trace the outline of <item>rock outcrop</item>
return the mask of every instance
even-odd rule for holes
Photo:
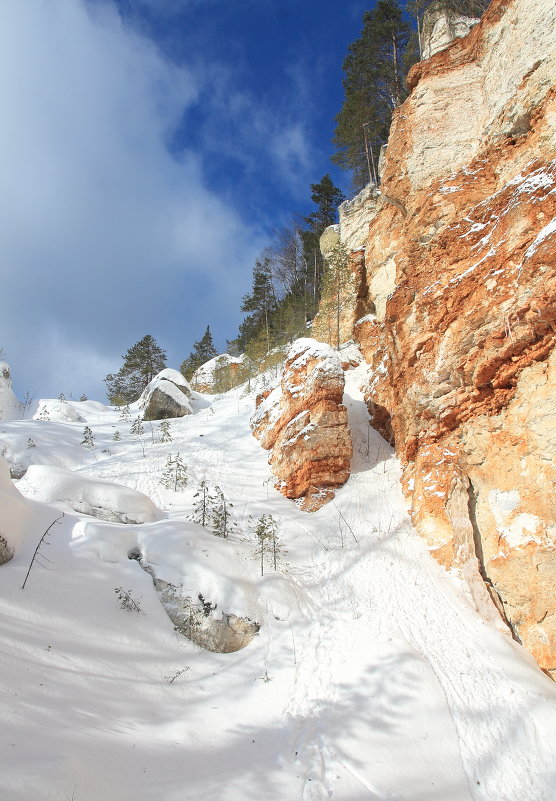
[[[426,9],[421,26],[420,37],[422,59],[426,60],[447,47],[454,39],[466,36],[473,26],[477,24],[479,20],[465,16],[450,8],[443,0],[438,0]]]
[[[241,374],[247,372],[241,368],[244,366],[244,356],[234,357],[226,353],[217,356],[200,366],[193,374],[191,380],[191,384],[195,390],[202,393],[213,394],[227,391],[238,384],[241,380],[245,380]]]
[[[0,420],[12,420],[22,416],[23,405],[17,399],[13,391],[9,364],[4,361],[0,361]]]
[[[351,438],[347,422],[347,410],[342,404],[344,385],[342,365],[336,353],[330,346],[305,337],[294,342],[287,356],[280,385],[268,394],[259,397],[257,409],[251,420],[253,432],[264,448],[271,451],[269,462],[278,480],[276,486],[287,498],[302,499],[301,507],[313,511],[333,496],[331,488],[342,486],[348,478],[352,448]]]
[[[147,386],[139,399],[139,405],[143,410],[143,419],[148,421],[182,417],[192,413],[192,409],[189,400],[191,396],[191,389],[188,383],[181,373],[167,367],[159,373]]]
[[[556,9],[553,0],[493,0],[480,23],[429,60],[416,64],[409,76],[411,96],[395,114],[385,157],[380,201],[369,217],[363,286],[367,311],[349,329],[356,305],[345,311],[345,338],[355,337],[372,369],[367,398],[373,424],[395,445],[404,467],[404,489],[410,501],[414,523],[440,564],[467,572],[472,564],[516,638],[524,644],[547,672],[556,671],[556,385],[554,368],[556,329]]]

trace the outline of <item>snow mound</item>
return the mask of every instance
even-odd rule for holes
[[[0,456],[0,565],[10,560],[22,539],[25,531],[29,524],[29,511],[25,500],[13,484],[10,477],[10,469],[6,461]]]
[[[33,416],[35,420],[39,419],[43,420],[45,419],[56,422],[85,423],[86,421],[72,404],[65,401],[46,399],[41,399],[38,404],[37,410]]]
[[[8,363],[4,361],[0,361],[0,420],[12,420],[18,418],[21,414],[22,404],[19,403],[13,391],[10,373],[10,368]]]
[[[26,495],[45,502],[63,502],[79,513],[90,515],[107,521],[128,524],[150,523],[162,519],[164,515],[148,497],[137,491],[105,480],[88,478],[80,474],[49,465],[31,465],[19,486]]]

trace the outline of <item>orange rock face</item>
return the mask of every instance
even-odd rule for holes
[[[302,508],[313,511],[334,496],[328,489],[340,486],[348,479],[352,447],[347,421],[346,407],[342,405],[344,382],[342,365],[335,351],[329,346],[311,339],[300,339],[293,344],[286,359],[280,386],[258,399],[258,407],[251,421],[253,432],[264,448],[271,451],[269,462],[278,480],[276,486],[287,498],[303,499]]]
[[[386,154],[381,203],[370,221],[365,255],[367,298],[377,312],[358,321],[351,330],[372,370],[367,399],[374,426],[394,443],[404,466],[404,489],[411,502],[414,523],[440,564],[468,571],[473,564],[516,639],[524,644],[547,672],[556,671],[556,167],[556,8],[551,0],[493,0],[483,18],[470,34],[414,68],[409,77],[413,92],[395,116]]]

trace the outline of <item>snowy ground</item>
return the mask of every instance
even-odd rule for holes
[[[161,443],[156,422],[140,436],[130,434],[131,421],[120,421],[118,412],[92,402],[70,404],[83,421],[26,420],[0,423],[0,446],[11,463],[57,466],[15,483],[28,498],[25,505],[6,489],[1,496],[0,529],[22,534],[14,559],[0,567],[0,761],[0,799],[7,801],[317,801],[552,801],[556,798],[556,689],[516,644],[477,615],[462,584],[439,568],[410,529],[399,485],[399,468],[389,446],[370,428],[359,388],[362,367],[348,372],[346,394],[355,448],[352,477],[333,502],[314,515],[304,513],[274,490],[265,455],[248,429],[254,401],[238,392],[196,403],[196,414],[171,423],[172,443]],[[196,598],[198,592],[222,611],[250,617],[261,625],[260,634],[244,649],[227,655],[205,652],[174,631],[150,578],[127,553],[138,548],[165,578]],[[199,482],[218,484],[233,503],[238,530],[229,540],[219,539],[187,520]],[[109,507],[130,503],[152,515],[144,525],[122,525],[79,513],[67,501],[66,469],[95,491],[80,500]],[[286,552],[281,570],[260,575],[251,520],[268,513],[277,518]],[[170,451],[188,464],[189,485],[177,494],[159,484]],[[52,528],[42,555],[21,589],[34,550],[44,530],[64,512]],[[123,586],[139,602],[141,613],[121,609],[114,588]],[[95,449],[82,447],[84,424],[93,430]],[[125,495],[118,483],[142,495]],[[48,489],[49,503],[35,499]],[[117,428],[123,439],[112,441]]]

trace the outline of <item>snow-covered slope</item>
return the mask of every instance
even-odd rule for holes
[[[399,467],[388,445],[368,425],[367,411],[359,390],[364,366],[347,372],[346,397],[354,443],[353,475],[328,506],[310,516],[275,491],[264,452],[250,433],[248,422],[255,401],[238,390],[204,405],[199,398],[194,415],[171,422],[171,442],[164,442],[159,424],[145,425],[144,434],[131,434],[131,422],[101,404],[75,404],[94,436],[94,449],[81,446],[83,424],[26,420],[0,424],[0,441],[14,457],[36,453],[40,463],[71,469],[78,487],[79,477],[113,483],[110,496],[117,499],[119,484],[144,494],[168,517],[141,525],[119,525],[29,498],[10,505],[22,527],[14,559],[0,567],[0,762],[0,797],[4,801],[153,801],[297,801],[553,801],[556,782],[556,689],[521,648],[474,610],[480,601],[432,560],[420,539],[411,532],[399,485]],[[137,554],[176,594],[218,605],[215,612],[247,617],[261,629],[248,646],[231,654],[205,652],[174,630],[150,574],[138,562]],[[202,480],[222,488],[238,529],[222,540],[189,519]],[[282,547],[278,572],[269,561],[262,577],[253,524],[269,512],[278,523]],[[178,453],[187,467],[188,485],[178,493],[161,485],[160,479]],[[64,510],[64,515],[51,529],[22,591],[23,582],[39,538]],[[123,609],[115,588],[128,592],[141,611]],[[1,506],[0,529],[10,522]]]

